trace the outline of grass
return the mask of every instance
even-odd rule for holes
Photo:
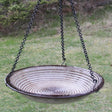
[[[29,100],[25,98],[19,94],[10,90],[10,89],[5,86],[4,82],[5,76],[9,73],[13,63],[21,41],[22,40],[22,36],[18,36],[14,37],[13,36],[1,37],[0,40],[0,95],[0,112],[112,112],[112,60],[111,62],[112,56],[112,37],[111,39],[112,34],[111,27],[112,24],[111,17],[112,19],[111,8],[107,10],[109,12],[105,12],[106,17],[101,16],[99,19],[99,15],[91,19],[91,17],[83,18],[86,19],[82,22],[81,27],[84,34],[85,41],[89,55],[94,71],[95,71],[103,76],[105,80],[105,84],[103,88],[97,93],[92,94],[90,95],[86,98],[80,101],[71,103],[70,104],[54,105],[37,103]],[[17,69],[24,67],[31,66],[41,65],[56,64],[60,64],[62,63],[61,58],[61,52],[60,41],[59,28],[56,19],[55,19],[54,23],[50,23],[50,21],[47,27],[41,29],[35,33],[31,34],[30,35],[28,39],[23,53],[18,64]],[[85,60],[80,43],[79,38],[74,27],[73,21],[70,21],[71,17],[72,16],[68,16],[66,17],[65,18],[65,48],[67,61],[67,65],[72,65],[87,68]],[[91,16],[95,16],[94,14]],[[50,28],[48,27],[51,26]]]

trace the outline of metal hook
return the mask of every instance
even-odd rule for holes
[[[62,64],[60,65],[66,65],[65,61],[67,60],[63,60]]]

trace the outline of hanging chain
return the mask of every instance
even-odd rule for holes
[[[33,22],[35,18],[36,12],[37,14],[39,3],[40,5],[41,0],[39,0],[37,3],[37,5],[35,7],[32,15],[29,23],[25,34],[22,42],[21,43],[19,51],[15,60],[15,62],[12,68],[10,73],[14,72],[15,69],[20,57],[24,47],[26,41],[30,31],[33,24]]]
[[[63,59],[62,66],[64,64],[66,60],[65,55],[64,41],[64,37],[63,24],[63,6],[62,2],[63,4],[62,0],[59,0],[59,9],[60,23],[60,29],[61,37],[61,41],[62,55],[62,61]]]
[[[94,75],[93,74],[92,67],[90,63],[88,55],[84,41],[81,29],[80,28],[80,27],[76,13],[74,6],[74,4],[72,0],[70,0],[72,10],[74,18],[76,25],[77,31],[79,34],[79,35],[81,42],[84,54],[87,62],[88,68],[90,70],[91,78],[92,78],[94,83],[96,84],[97,80],[96,80]]]

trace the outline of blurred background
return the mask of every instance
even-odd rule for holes
[[[21,95],[17,93],[12,91],[8,88],[5,85],[4,79],[10,71],[14,62],[17,53],[22,40],[29,21],[34,8],[37,2],[36,0],[0,0],[0,112],[112,112],[112,0],[73,0],[77,15],[79,20],[86,45],[92,66],[94,71],[102,75],[105,80],[105,84],[103,88],[98,92],[90,95],[86,98],[80,101],[75,102],[68,104],[54,105],[37,103],[32,101],[25,98]],[[60,19],[58,13],[59,8],[58,7],[58,0],[42,0],[41,4],[38,11],[29,36],[23,52],[19,61],[17,68],[18,69],[30,66],[45,65],[51,65],[56,64],[60,65],[62,63],[61,56],[61,48],[60,41],[61,43],[60,34]],[[87,68],[87,66],[83,52],[81,46],[79,37],[75,26],[70,4],[67,0],[63,0],[64,27],[65,45],[65,49],[66,61],[67,65],[77,66]]]

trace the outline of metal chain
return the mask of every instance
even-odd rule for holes
[[[94,75],[93,74],[92,66],[91,66],[88,55],[85,44],[83,37],[82,32],[80,28],[79,21],[78,20],[74,6],[74,4],[72,0],[70,0],[70,2],[73,14],[76,26],[77,30],[77,31],[79,34],[80,39],[83,50],[87,63],[89,71],[90,69],[91,78],[92,78],[94,83],[96,84],[97,80],[96,80]]]
[[[59,9],[60,23],[60,29],[61,37],[61,41],[62,55],[62,61],[63,59],[62,66],[64,64],[66,60],[65,55],[64,41],[64,37],[63,24],[63,10],[62,12],[63,8],[63,3],[62,5],[63,1],[61,0],[59,0]]]
[[[20,57],[24,47],[26,41],[32,26],[33,22],[35,18],[36,12],[37,14],[39,3],[40,5],[41,0],[39,0],[37,3],[37,5],[35,7],[32,15],[29,23],[25,34],[22,42],[21,43],[19,51],[16,58],[13,66],[10,73],[14,72],[15,69]]]

